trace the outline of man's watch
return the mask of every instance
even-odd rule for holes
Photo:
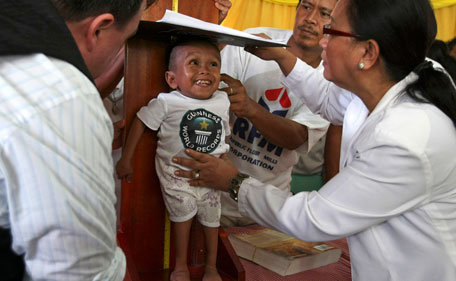
[[[228,191],[231,198],[237,202],[238,200],[238,195],[239,189],[241,184],[244,180],[245,179],[249,177],[248,175],[242,173],[238,173],[237,175],[230,180],[230,185]]]

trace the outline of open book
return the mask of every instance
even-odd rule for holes
[[[300,272],[334,263],[338,261],[342,252],[341,250],[321,242],[305,242],[297,239],[286,234],[269,229],[263,229],[244,234],[233,234],[229,235],[229,239],[237,255],[260,265],[283,276],[294,274]]]
[[[249,46],[259,46],[282,47],[287,46],[286,43],[264,38],[230,28],[207,22],[185,15],[168,10],[166,10],[164,16],[159,20],[155,22],[143,21],[140,24],[140,30],[148,32],[149,31],[159,35],[189,35],[202,36],[210,38],[221,44],[225,44],[234,45],[242,47]]]

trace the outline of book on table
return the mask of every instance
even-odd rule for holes
[[[286,234],[267,228],[243,234],[230,234],[228,237],[237,255],[240,257],[251,261],[283,276],[294,274],[300,272],[335,263],[338,261],[341,255],[341,249],[336,248],[322,242],[305,242]]]

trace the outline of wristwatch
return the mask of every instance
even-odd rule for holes
[[[238,173],[237,175],[230,180],[230,185],[228,191],[231,198],[237,202],[238,200],[238,194],[240,186],[244,180],[245,179],[249,177],[248,175],[242,173]]]

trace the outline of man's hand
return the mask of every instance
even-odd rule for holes
[[[219,24],[223,22],[223,21],[226,17],[230,8],[231,8],[232,4],[230,0],[214,0],[216,8],[219,9]]]
[[[120,148],[122,145],[122,138],[123,132],[125,125],[125,120],[122,120],[118,121],[113,124],[114,130],[114,137],[112,145],[112,149],[114,150]]]
[[[254,101],[247,95],[246,90],[239,80],[237,80],[226,74],[222,74],[220,79],[228,85],[228,87],[220,89],[221,91],[225,91],[228,95],[230,102],[230,111],[234,113],[237,117],[244,117],[248,119],[257,114],[258,108],[259,105]]]
[[[133,173],[133,168],[130,161],[129,161],[122,157],[117,163],[116,166],[116,172],[119,179],[126,178],[127,182],[130,183],[131,181],[131,177]]]

